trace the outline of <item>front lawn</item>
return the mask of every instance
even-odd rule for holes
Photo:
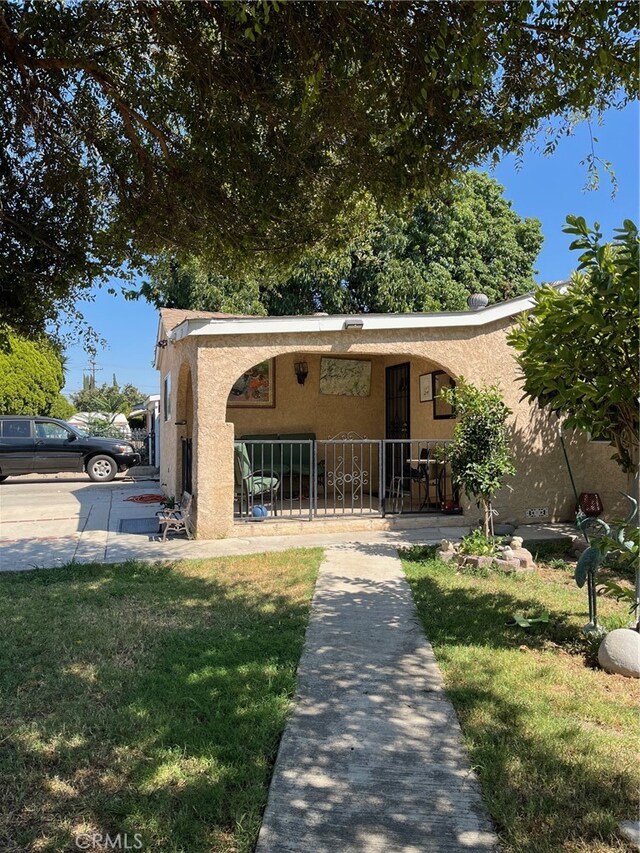
[[[161,564],[81,565],[0,577],[0,851],[75,851],[78,836],[85,845],[87,833],[126,837],[131,848],[139,839],[147,853],[203,853],[251,850],[257,836],[275,756],[295,686],[296,672],[321,552],[305,550],[266,555]]]
[[[433,645],[451,699],[462,724],[465,739],[486,800],[501,837],[505,853],[607,853],[632,849],[616,833],[618,821],[636,818],[639,772],[637,759],[640,740],[639,685],[636,680],[609,675],[588,665],[589,653],[579,630],[588,620],[586,591],[576,589],[572,576],[573,566],[556,559],[540,565],[537,574],[512,576],[493,572],[457,573],[457,567],[437,561],[424,549],[412,549],[402,557],[427,636]],[[598,600],[603,621],[613,628],[629,623],[626,607],[605,599]],[[517,610],[534,615],[549,610],[551,622],[526,631],[506,624]]]

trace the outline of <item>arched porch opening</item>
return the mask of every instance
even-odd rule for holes
[[[241,451],[246,472],[261,478],[265,491],[254,494],[253,504],[266,507],[266,517],[276,519],[342,515],[458,511],[459,501],[453,490],[449,475],[436,465],[436,454],[452,437],[456,419],[439,397],[438,390],[455,379],[439,362],[405,352],[383,354],[356,350],[345,353],[311,352],[300,349],[275,355],[244,370],[234,382],[227,399],[226,422],[233,425],[236,456]],[[236,458],[234,518],[254,519],[250,496],[242,503],[239,498],[243,478]],[[279,482],[274,496],[274,480]]]
[[[176,414],[175,418],[176,434],[176,461],[175,470],[177,474],[176,495],[185,492],[193,493],[193,449],[194,427],[194,407],[193,384],[191,367],[188,362],[183,362],[178,372],[176,392]]]

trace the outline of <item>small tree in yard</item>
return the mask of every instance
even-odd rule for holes
[[[441,395],[455,409],[458,420],[452,442],[448,449],[448,458],[454,483],[463,487],[469,497],[475,498],[478,506],[482,506],[484,518],[483,528],[486,539],[494,535],[492,502],[496,492],[503,484],[504,477],[516,473],[508,441],[507,422],[510,410],[503,401],[500,389],[496,386],[484,386],[479,388],[461,378],[455,388],[442,390]]]

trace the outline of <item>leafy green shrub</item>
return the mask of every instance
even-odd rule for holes
[[[59,393],[64,383],[63,369],[58,351],[52,342],[44,335],[33,341],[9,333],[5,349],[0,350],[0,414],[27,415],[48,415],[58,400]]]
[[[52,417],[57,418],[66,422],[75,412],[75,407],[62,394],[58,394],[50,408],[48,414]]]
[[[123,428],[118,424],[113,423],[108,417],[98,415],[90,417],[86,420],[85,428],[87,433],[92,436],[108,438],[123,438]]]
[[[459,549],[459,553],[466,555],[483,556],[497,556],[498,552],[498,546],[502,541],[502,537],[498,537],[492,536],[488,538],[484,535],[483,531],[477,528],[463,537]]]
[[[568,571],[572,569],[571,565],[567,563],[564,559],[560,558],[553,558],[547,561],[547,565],[551,568],[562,571]]]
[[[639,429],[638,388],[640,381],[639,363],[638,282],[639,246],[638,231],[633,221],[625,220],[612,242],[603,243],[598,224],[592,230],[582,217],[568,216],[564,232],[576,236],[570,248],[580,251],[578,271],[573,274],[570,288],[561,290],[548,285],[536,289],[536,305],[523,315],[507,337],[508,343],[518,351],[516,358],[524,378],[523,390],[526,396],[550,414],[555,413],[563,418],[563,427],[609,435],[616,452],[612,458],[626,471],[634,475],[638,462]]]
[[[402,558],[418,564],[422,564],[428,561],[435,559],[437,550],[436,546],[430,545],[416,545],[409,547],[405,547],[398,549]]]

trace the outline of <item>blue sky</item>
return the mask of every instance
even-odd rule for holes
[[[567,213],[582,215],[590,223],[599,222],[607,239],[624,218],[638,219],[638,202],[639,172],[638,141],[639,108],[637,102],[620,112],[608,111],[603,127],[593,127],[593,133],[598,139],[596,154],[612,162],[619,184],[618,194],[612,199],[609,178],[602,172],[600,188],[595,191],[583,192],[588,172],[580,163],[590,150],[589,132],[586,125],[579,126],[572,137],[563,140],[550,158],[529,149],[519,170],[514,156],[507,156],[492,173],[505,186],[505,194],[519,215],[539,218],[545,239],[537,264],[539,282],[567,278],[575,264],[575,254],[567,250],[571,239],[561,231]],[[120,383],[131,382],[146,394],[159,393],[159,378],[152,366],[158,313],[145,302],[129,302],[98,289],[94,301],[79,305],[87,320],[108,343],[108,347],[97,355],[97,382],[110,381],[114,372]],[[83,373],[90,362],[79,343],[67,349],[69,364],[65,392],[70,393],[81,387]]]

